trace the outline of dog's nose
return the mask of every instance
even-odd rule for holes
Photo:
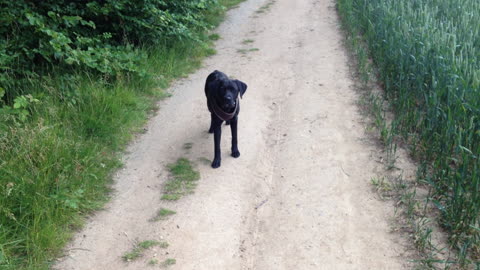
[[[235,102],[231,96],[225,96],[225,102],[224,100],[225,104],[224,102],[226,108],[230,108],[228,109],[235,107]]]
[[[225,98],[225,102],[226,104],[230,104],[230,105],[235,103],[232,97],[230,96],[226,96]]]

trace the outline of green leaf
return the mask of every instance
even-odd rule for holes
[[[3,253],[2,249],[0,249],[0,265],[5,263],[6,261],[5,257]]]

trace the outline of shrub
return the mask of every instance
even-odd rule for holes
[[[114,75],[120,71],[125,71],[144,75],[145,70],[140,70],[138,64],[144,57],[137,48],[144,46],[163,46],[179,40],[191,40],[202,43],[199,33],[209,27],[204,14],[205,10],[218,8],[217,0],[183,0],[173,1],[151,0],[114,0],[98,1],[52,0],[41,1],[19,0],[17,1],[4,1],[0,7],[0,73],[0,85],[5,91],[5,101],[10,104],[16,95],[28,92],[17,79],[33,78],[47,71],[52,66],[64,66],[65,70],[83,68],[105,74]]]

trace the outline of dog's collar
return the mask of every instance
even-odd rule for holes
[[[209,99],[211,100],[212,109],[216,116],[220,118],[221,120],[226,121],[230,120],[235,116],[238,111],[239,107],[239,99],[237,95],[236,105],[234,110],[232,113],[228,113],[222,110],[220,106],[219,107],[215,99],[213,98]]]

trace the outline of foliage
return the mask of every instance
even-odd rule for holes
[[[0,131],[6,129],[10,125],[17,125],[21,123],[25,122],[30,115],[30,111],[28,109],[34,104],[39,102],[39,100],[35,98],[31,94],[18,96],[14,99],[12,106],[6,105],[0,100],[0,105],[4,105],[0,109]],[[0,87],[0,98],[4,96],[5,92]]]
[[[134,133],[140,130],[147,117],[155,108],[155,100],[165,95],[162,90],[175,78],[184,76],[199,66],[202,58],[212,53],[206,30],[214,26],[224,14],[225,8],[214,0],[170,1],[149,0],[127,1],[100,0],[87,2],[59,0],[35,1],[0,1],[0,218],[0,269],[48,269],[71,235],[82,223],[82,216],[100,207],[107,200],[112,171],[120,166],[118,155]]]
[[[36,1],[26,0],[10,1],[2,0],[0,7],[0,87],[6,90],[5,101],[12,102],[15,96],[29,91],[20,87],[14,80],[42,73],[52,64],[73,68],[80,67],[115,76],[120,70],[145,75],[144,70],[140,70],[138,65],[145,56],[138,50],[138,46],[158,46],[181,40],[191,40],[202,43],[199,33],[210,27],[205,18],[205,10],[218,8],[217,0],[184,0],[174,1],[152,0],[108,0],[104,1],[94,0],[87,2],[71,0],[59,0]]]
[[[459,2],[454,0],[410,0],[404,1],[384,0],[338,0],[338,7],[348,29],[352,32],[362,34],[368,44],[370,54],[380,73],[387,97],[390,101],[397,117],[392,124],[392,134],[401,134],[412,147],[412,154],[420,161],[419,180],[430,185],[434,194],[434,203],[442,215],[441,223],[451,234],[451,243],[458,248],[461,257],[469,253],[471,257],[479,256],[480,244],[480,162],[479,158],[480,148],[480,23],[480,2],[473,0]]]

